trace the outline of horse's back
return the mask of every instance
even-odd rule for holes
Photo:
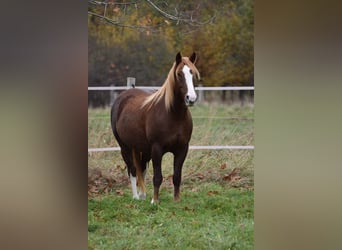
[[[140,149],[142,149],[147,146],[145,131],[144,116],[144,111],[141,106],[143,102],[149,94],[148,92],[142,90],[136,89],[129,89],[129,90],[122,92],[115,101],[112,107],[111,114],[111,121],[113,132],[121,147],[124,145],[130,148],[137,147]]]
[[[120,116],[122,111],[128,107],[125,106],[129,105],[132,107],[136,107],[140,106],[140,102],[145,99],[148,94],[148,93],[142,90],[136,89],[129,89],[129,90],[122,92],[115,100],[112,107],[111,112],[111,120],[112,126],[115,125],[116,121],[118,120]]]

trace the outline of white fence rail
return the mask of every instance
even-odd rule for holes
[[[214,146],[216,145],[210,146],[201,146],[191,145],[193,146],[189,146],[189,150],[197,150],[201,149],[202,150],[249,150],[247,149],[252,150],[254,149],[254,146],[249,145],[245,146]],[[93,152],[99,152],[116,151],[120,151],[120,147],[109,147],[107,148],[90,148],[88,149],[88,153]]]
[[[213,91],[232,90],[254,90],[254,86],[234,86],[214,87],[205,87],[199,86],[194,88],[196,89],[194,90],[202,90],[209,91],[207,90]],[[114,90],[126,90],[130,88],[131,87],[125,86],[98,86],[96,87],[88,87],[88,91],[95,91]],[[136,86],[136,88],[141,89],[152,90],[156,90],[160,88],[159,86]]]
[[[254,150],[254,146],[252,145],[240,146],[242,145],[232,146],[220,145],[206,146],[202,146],[190,145],[189,148],[191,150]],[[254,90],[254,86],[235,86],[213,87],[205,87],[199,86],[194,88],[195,90],[206,91],[219,91],[228,90],[226,91],[235,90]],[[104,86],[88,87],[88,91],[105,91],[112,90],[110,91],[121,90],[126,90],[131,88],[132,84],[128,81],[126,86]],[[106,148],[88,148],[88,153],[95,152],[120,151],[120,147],[110,147]],[[159,86],[136,86],[133,82],[133,86],[139,89],[156,90],[160,88]]]

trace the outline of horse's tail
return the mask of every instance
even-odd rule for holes
[[[136,169],[137,183],[138,186],[142,195],[146,195],[146,189],[144,181],[145,181],[144,178],[141,163],[142,163],[141,158],[142,160],[142,153],[138,152],[134,149],[132,150],[133,162],[133,163]]]
[[[117,114],[118,106],[116,102],[114,102],[114,104],[112,106],[110,115],[111,127],[114,134],[116,131],[116,126]]]
[[[121,101],[122,98],[118,97],[114,102],[111,109],[110,117],[111,127],[114,135],[120,146],[121,146],[121,140],[117,132],[116,127],[116,123],[118,119],[120,114],[119,109]]]

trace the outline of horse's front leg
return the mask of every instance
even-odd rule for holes
[[[162,157],[163,153],[161,147],[158,145],[154,145],[152,148],[152,155],[153,173],[153,177],[154,193],[153,197],[151,201],[151,204],[158,204],[159,202],[159,189],[163,179],[161,167]]]
[[[178,201],[180,198],[180,187],[182,174],[182,170],[183,164],[187,154],[188,150],[188,144],[184,145],[186,146],[180,147],[177,149],[178,150],[174,152],[174,172],[173,176],[174,192],[174,201]]]

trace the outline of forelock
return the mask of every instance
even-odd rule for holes
[[[200,75],[199,72],[194,64],[190,61],[188,57],[184,57],[182,58],[183,66],[186,65],[189,67],[192,72],[193,76],[195,76],[195,78],[200,79]]]

